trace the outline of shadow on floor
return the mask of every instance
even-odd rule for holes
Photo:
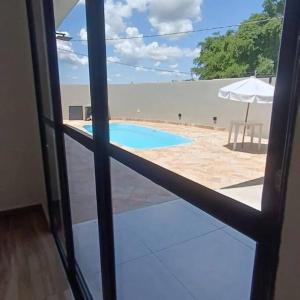
[[[233,143],[227,144],[223,146],[227,148],[227,149],[238,152],[241,152],[253,154],[265,154],[267,153],[268,145],[266,144],[262,144],[260,150],[258,148],[258,144],[256,143],[245,142],[243,146],[242,143],[237,143],[236,146],[236,150],[233,150]]]
[[[252,186],[261,185],[264,183],[264,177],[259,177],[261,178],[258,178],[251,180],[239,183],[234,185],[228,186],[222,188],[220,189],[225,189],[236,188]]]

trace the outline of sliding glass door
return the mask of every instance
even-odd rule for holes
[[[246,8],[237,1],[229,1],[228,7],[237,6],[230,18],[241,22],[224,26],[209,23],[201,27],[199,14],[216,21],[223,17],[217,13],[227,9],[224,4],[214,7],[200,1],[184,4],[194,12],[179,21],[175,18],[183,8],[178,3],[161,14],[162,4],[147,0],[139,5],[133,1],[79,1],[76,5],[49,0],[39,7],[41,21],[32,0],[28,2],[35,72],[40,123],[51,220],[54,233],[76,296],[80,298],[129,300],[134,299],[208,299],[213,300],[272,299],[277,263],[291,133],[295,112],[297,77],[297,69],[294,63],[298,58],[297,45],[299,25],[300,5],[292,0],[282,1],[261,1]],[[253,80],[259,85],[276,92],[268,103],[261,103],[270,98],[255,91],[250,105],[243,103],[245,96],[241,91],[239,99],[218,99],[222,88],[229,89],[240,84],[250,84]],[[255,61],[245,63],[248,41],[255,49]],[[191,49],[192,38],[201,40],[201,48]],[[240,56],[228,58],[232,46]],[[43,24],[45,32],[39,32],[37,24]],[[209,57],[221,60],[217,64],[210,61]],[[179,26],[183,22],[196,29]],[[140,23],[146,15],[149,21]],[[211,63],[215,68],[212,76]],[[221,30],[213,35],[212,30]],[[191,73],[182,68],[191,68]]]
[[[49,215],[52,228],[55,233],[56,241],[62,253],[67,256],[67,240],[66,221],[69,217],[63,212],[66,212],[66,202],[64,198],[68,193],[62,184],[62,179],[64,171],[61,161],[61,154],[62,149],[60,144],[59,131],[56,125],[58,122],[59,116],[53,100],[52,87],[49,80],[52,76],[49,65],[47,44],[43,42],[47,34],[47,30],[43,14],[43,6],[41,1],[32,2],[28,0],[27,6],[32,51],[34,73],[36,85],[37,106],[38,110],[41,136],[46,183],[49,207]]]

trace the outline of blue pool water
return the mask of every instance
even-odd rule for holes
[[[109,125],[110,131],[110,141],[119,145],[139,149],[148,149],[165,147],[179,145],[187,144],[193,142],[189,138],[148,127],[130,124],[120,123],[113,123]],[[88,132],[92,134],[92,125],[85,125],[84,127]]]

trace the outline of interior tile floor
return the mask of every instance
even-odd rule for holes
[[[250,298],[250,293],[255,250],[255,242],[181,199],[166,202],[113,215],[114,216],[117,286],[118,299],[123,300],[141,299],[146,300],[196,300],[246,300]],[[90,220],[73,225],[76,258],[92,294],[95,299],[101,299],[101,295],[98,229],[97,220]]]

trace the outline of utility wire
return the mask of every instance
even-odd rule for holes
[[[115,64],[117,64],[134,68],[136,69],[137,68],[154,71],[172,73],[188,75],[191,75],[191,72],[189,72],[179,71],[166,69],[149,67],[140,65],[135,65],[113,60],[107,59],[107,62]],[[76,52],[71,50],[63,49],[59,47],[57,49],[60,51],[62,51],[74,54],[81,56],[88,57],[88,55],[86,54]]]
[[[125,66],[133,68],[138,68],[152,71],[163,72],[179,74],[190,75],[194,74],[193,72],[179,71],[166,69],[150,67],[145,66],[141,65],[135,65],[113,60],[107,59],[107,62],[111,63]],[[61,47],[57,47],[58,50],[81,56],[88,57],[88,55],[70,50],[59,48]],[[243,77],[254,76],[255,72],[255,70],[253,70],[253,72],[250,71],[245,74],[240,77]],[[277,75],[275,74],[264,74],[262,75],[257,76],[259,77],[274,77]]]
[[[168,36],[179,35],[208,31],[222,29],[237,27],[246,24],[256,24],[260,23],[274,19],[283,19],[283,15],[278,17],[267,18],[255,21],[250,21],[237,24],[222,26],[198,29],[187,31],[176,32],[163,34],[143,35],[141,34],[137,36],[124,37],[114,38],[107,38],[106,41],[123,40],[140,39],[147,38],[151,38]],[[138,65],[134,65],[122,62],[110,60],[108,58],[107,62],[117,64],[134,68],[139,68],[154,71],[182,74],[187,74],[191,75],[191,72],[178,71],[158,68],[149,67],[145,66]],[[82,56],[88,57],[88,55],[61,48],[57,48],[60,50]],[[86,42],[88,39],[72,39],[71,42]]]
[[[207,31],[217,30],[231,28],[238,27],[242,25],[249,24],[257,24],[272,20],[273,19],[283,19],[283,15],[279,17],[272,17],[259,20],[255,21],[250,21],[237,24],[214,27],[204,28],[194,29],[196,30],[182,31],[169,33],[161,34],[145,35],[141,34],[137,36],[122,37],[112,38],[106,38],[106,41],[111,41],[126,40],[137,39],[150,38],[161,37],[178,35],[182,35]],[[73,39],[70,41],[75,42],[85,42],[88,40],[86,39]]]

